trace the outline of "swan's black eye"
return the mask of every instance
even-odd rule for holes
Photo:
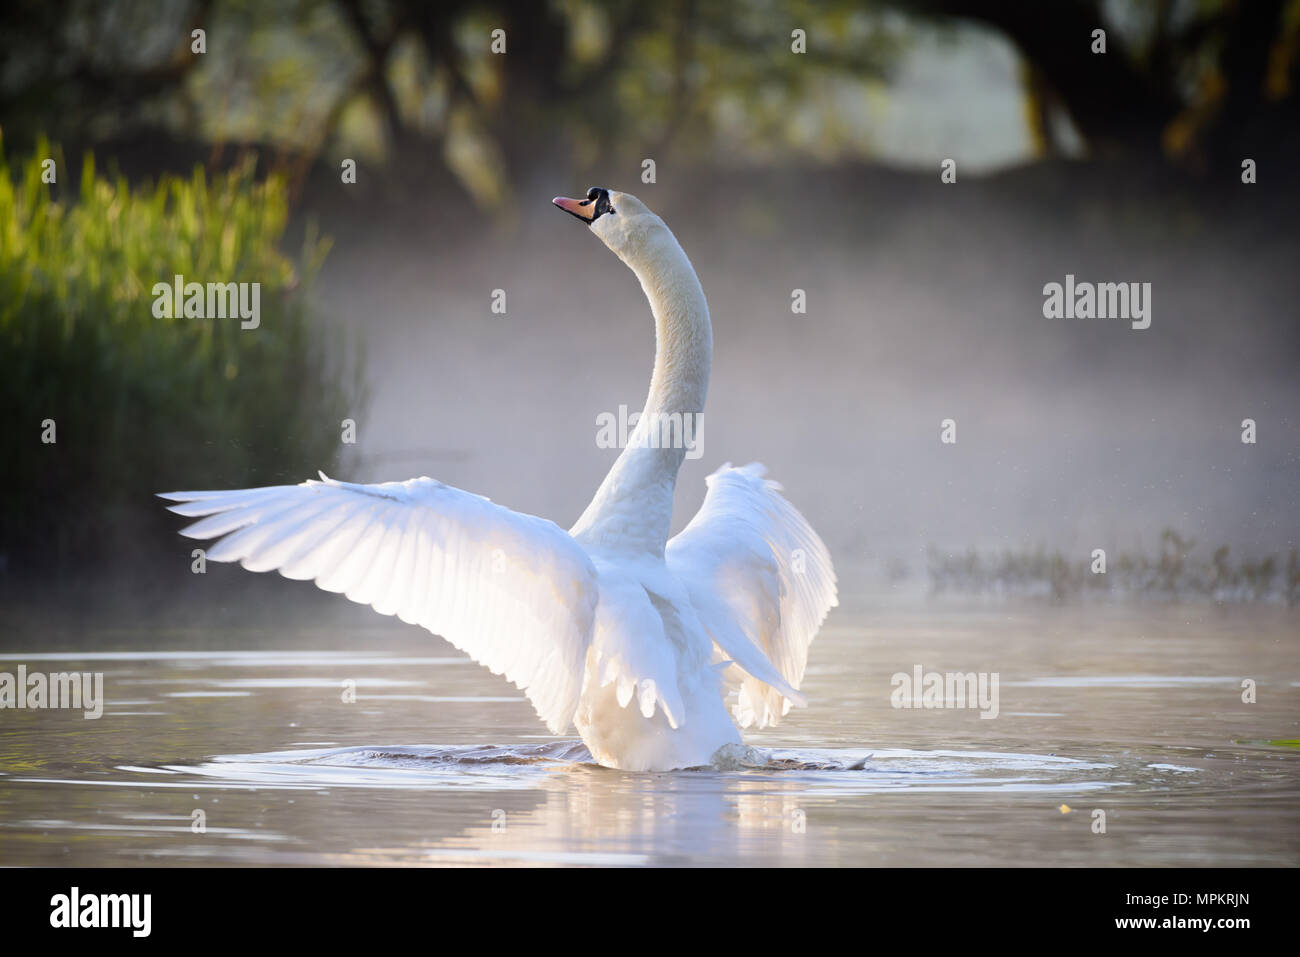
[[[590,221],[593,222],[601,216],[607,213],[614,213],[616,209],[612,206],[608,189],[593,186],[587,193],[587,203],[594,203],[593,214]]]

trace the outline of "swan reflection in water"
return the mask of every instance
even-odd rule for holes
[[[427,787],[437,791],[436,814],[422,839],[408,825],[392,845],[357,846],[344,852],[326,851],[315,863],[360,866],[375,864],[579,864],[616,866],[762,858],[775,863],[806,863],[807,781],[769,777],[746,778],[744,772],[696,769],[667,773],[626,773],[598,766],[579,742],[561,742],[529,747],[468,747],[350,748],[317,753],[287,752],[225,758],[187,771],[265,787],[290,784],[327,788],[337,798],[340,787],[393,788]],[[764,760],[750,748],[749,760]]]
[[[596,765],[580,742],[560,741],[537,745],[502,747],[366,747],[229,756],[195,767],[170,769],[219,781],[226,787],[289,788],[328,792],[329,819],[337,829],[340,805],[365,808],[367,843],[349,847],[336,830],[326,839],[314,834],[306,807],[295,815],[297,835],[319,845],[310,862],[344,865],[400,864],[557,864],[624,865],[758,861],[773,864],[865,863],[892,848],[898,836],[889,834],[889,808],[882,808],[884,823],[851,812],[854,799],[908,791],[902,811],[930,797],[1016,792],[1077,793],[1114,786],[1114,766],[1052,756],[986,752],[830,749],[771,750],[742,747],[728,754],[726,768],[700,768],[667,773],[626,773]],[[409,817],[410,800],[401,802],[408,815],[387,829],[372,820],[384,807],[384,793],[429,791],[424,819]],[[347,800],[353,787],[363,792]]]

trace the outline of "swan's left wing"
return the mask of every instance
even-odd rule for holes
[[[553,733],[565,732],[577,707],[598,592],[595,570],[585,551],[563,530],[547,520],[511,511],[484,498],[425,477],[400,483],[352,484],[321,477],[298,485],[222,491],[164,493],[161,497],[177,502],[170,510],[185,516],[207,516],[182,531],[196,540],[224,536],[206,552],[209,561],[238,561],[251,572],[278,569],[286,578],[314,581],[321,588],[430,630],[522,689]]]
[[[798,690],[804,674],[809,647],[830,609],[837,604],[835,576],[827,548],[802,516],[780,493],[781,485],[764,478],[764,467],[756,463],[741,468],[723,467],[707,478],[708,491],[700,510],[684,530],[667,543],[666,558],[670,568],[684,584],[701,620],[720,650],[746,673],[735,682],[740,692],[734,714],[741,726],[774,724],[795,704],[805,704]]]

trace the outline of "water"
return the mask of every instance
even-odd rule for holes
[[[1300,615],[1277,608],[1146,607],[1065,609],[1043,606],[853,608],[846,602],[815,645],[805,686],[812,704],[775,729],[752,734],[725,768],[633,775],[592,766],[579,740],[549,736],[518,691],[420,631],[381,619],[288,631],[102,629],[77,636],[74,649],[49,653],[34,630],[9,637],[0,671],[103,671],[107,704],[99,721],[68,711],[0,711],[0,865],[425,865],[429,864],[592,865],[1294,865],[1300,862],[1300,661],[1296,656]],[[890,676],[919,664],[929,671],[986,671],[1000,674],[1000,716],[990,721],[974,710],[904,710],[890,707]],[[1257,681],[1257,703],[1242,702],[1242,680]],[[343,682],[355,682],[356,703],[343,702]]]

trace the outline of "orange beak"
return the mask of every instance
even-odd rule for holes
[[[595,206],[592,200],[580,200],[564,197],[555,197],[552,201],[556,206],[568,213],[590,224],[594,216]]]

